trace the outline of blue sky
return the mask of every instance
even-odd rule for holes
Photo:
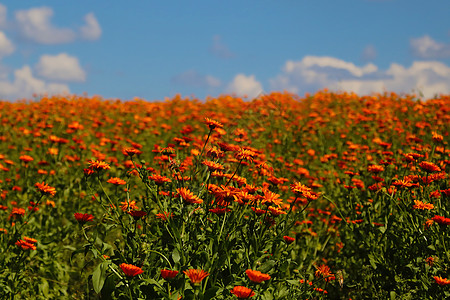
[[[63,93],[97,95],[107,98],[159,100],[179,94],[185,97],[203,98],[228,93],[251,98],[272,91],[287,91],[302,95],[325,88],[368,94],[373,92],[394,91],[399,93],[420,92],[426,97],[450,91],[450,1],[396,0],[320,0],[194,1],[60,1],[0,1],[0,99],[14,100],[38,95]]]

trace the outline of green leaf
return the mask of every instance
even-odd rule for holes
[[[374,258],[373,254],[369,254],[368,257],[369,257],[369,261],[371,265],[374,269],[377,269],[376,262],[375,258]]]
[[[203,300],[209,300],[214,298],[218,293],[217,293],[220,287],[214,286],[206,290],[206,291],[203,297]]]
[[[106,270],[108,266],[109,262],[108,261],[104,261],[97,266],[93,273],[92,278],[94,291],[98,294],[100,293],[103,287],[106,277]]]
[[[175,248],[172,253],[172,258],[175,264],[177,264],[180,260],[180,254],[177,248]]]

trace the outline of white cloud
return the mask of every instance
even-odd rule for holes
[[[246,96],[250,98],[254,98],[264,91],[261,83],[256,80],[254,75],[247,76],[243,74],[239,74],[234,77],[232,82],[227,86],[226,92],[235,94],[239,96]]]
[[[29,99],[35,94],[39,95],[48,94],[57,94],[70,93],[69,88],[66,84],[48,83],[34,77],[30,67],[26,65],[20,69],[14,71],[14,78],[13,82],[5,80],[0,82],[0,98],[5,99],[14,100],[24,98]]]
[[[437,42],[427,35],[419,38],[410,40],[410,46],[412,50],[415,55],[421,58],[429,59],[450,58],[450,45],[442,43]]]
[[[15,48],[12,42],[8,39],[4,33],[5,32],[0,31],[0,59],[5,56],[12,54],[15,50]]]
[[[86,73],[81,67],[79,63],[78,58],[69,55],[65,53],[62,53],[54,56],[48,55],[42,55],[39,61],[35,67],[38,75],[47,79],[59,81],[76,81],[80,82],[85,81],[86,77]]]
[[[373,92],[377,92],[392,91],[400,93],[406,93],[414,91],[418,91],[422,92],[424,96],[428,98],[440,93],[450,93],[450,67],[442,63],[434,61],[415,61],[409,68],[393,63],[388,70],[378,70],[377,66],[370,64],[360,67],[356,66],[352,63],[335,58],[329,57],[322,57],[306,56],[300,61],[287,61],[281,74],[270,80],[271,88],[275,90],[284,90],[298,94],[308,92],[314,92],[321,89],[326,88],[333,90],[341,90],[352,91],[359,94],[369,94]]]
[[[39,8],[32,8],[28,10],[20,10],[15,12],[16,24],[22,36],[37,43],[46,44],[55,44],[66,43],[74,41],[77,36],[73,30],[66,28],[58,28],[52,25],[50,21],[54,11],[48,7],[41,7]]]
[[[171,81],[176,84],[185,85],[196,87],[207,88],[213,88],[218,87],[222,84],[220,80],[210,75],[203,75],[194,70],[189,70],[173,77]]]
[[[95,40],[99,38],[102,34],[102,30],[94,14],[92,13],[88,13],[85,17],[84,19],[86,24],[80,28],[80,34],[83,39],[91,40]]]
[[[218,57],[226,59],[235,57],[234,53],[229,50],[228,46],[224,44],[220,35],[216,35],[214,36],[213,37],[213,42],[211,48],[210,46],[210,51],[215,55]]]

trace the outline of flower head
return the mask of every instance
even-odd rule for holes
[[[415,205],[413,205],[414,210],[415,209],[426,210],[430,210],[434,208],[434,205],[430,203],[425,203],[421,201],[417,200],[414,200]]]
[[[111,183],[118,186],[119,185],[125,185],[126,183],[126,181],[116,177],[115,177],[108,179],[107,183]]]
[[[55,188],[48,185],[43,182],[41,183],[36,183],[35,186],[42,194],[52,195],[51,196],[55,195],[56,191],[56,189]]]
[[[201,269],[191,269],[182,272],[190,279],[190,280],[194,285],[198,285],[203,279],[210,275],[210,274],[205,271]]]
[[[176,190],[184,201],[189,204],[199,204],[203,202],[203,200],[193,194],[189,189],[185,188],[178,188]]]
[[[110,167],[106,162],[102,161],[95,160],[97,161],[90,160],[89,162],[88,160],[89,166],[89,168],[92,170],[97,171],[110,169]]]
[[[271,279],[270,275],[262,273],[260,271],[248,269],[247,268],[246,273],[250,280],[251,281],[255,283],[260,283]]]
[[[93,220],[94,218],[94,216],[90,214],[76,213],[74,213],[74,216],[75,218],[78,222],[79,223],[83,225],[85,223]]]
[[[161,271],[161,275],[165,280],[169,280],[174,278],[175,277],[176,277],[179,272],[175,270],[162,269]]]
[[[216,121],[209,118],[205,117],[205,124],[211,129],[209,130],[214,130],[216,128],[222,128],[223,126],[222,124]]]
[[[123,263],[120,266],[120,267],[125,274],[125,275],[129,277],[133,277],[143,273],[143,270],[140,268],[131,264],[127,264]]]
[[[240,299],[246,299],[254,296],[255,294],[253,290],[249,288],[242,286],[236,286],[229,292],[232,294],[236,296]]]
[[[419,167],[424,170],[424,171],[429,173],[436,172],[440,172],[441,170],[438,166],[433,163],[425,161],[421,161],[423,162],[419,163]]]
[[[450,285],[450,280],[446,278],[444,278],[437,276],[435,276],[433,277],[435,281],[438,285],[443,286]]]

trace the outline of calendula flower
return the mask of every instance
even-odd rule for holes
[[[375,173],[376,174],[384,171],[384,167],[381,165],[370,165],[367,170],[371,173]]]
[[[138,220],[143,217],[147,215],[148,214],[144,211],[138,210],[130,210],[132,211],[128,211],[128,214],[132,216],[135,220]]]
[[[81,224],[85,224],[85,223],[93,220],[94,218],[94,216],[90,214],[84,213],[86,214],[80,213],[74,213],[74,216],[77,221]]]
[[[42,194],[52,195],[51,196],[55,195],[56,191],[56,189],[55,188],[48,185],[43,182],[41,183],[36,183],[35,186]]]
[[[435,276],[433,277],[435,281],[438,285],[443,286],[450,285],[450,280],[446,278],[443,278],[439,276]]]
[[[122,153],[127,156],[130,156],[131,157],[137,154],[138,155],[142,153],[143,152],[135,148],[131,147],[129,148],[127,148],[123,149]]]
[[[419,167],[425,171],[429,173],[436,172],[440,172],[441,170],[438,166],[433,163],[425,161],[421,161],[423,162],[419,163]]]
[[[434,205],[430,203],[425,203],[421,201],[417,200],[414,200],[415,205],[413,205],[414,210],[415,209],[426,210],[430,210],[434,208]]]
[[[122,263],[120,266],[120,267],[125,274],[125,275],[129,277],[133,277],[143,273],[143,270],[140,268],[131,264]]]
[[[264,195],[261,201],[261,204],[272,205],[277,206],[281,205],[283,200],[280,197],[280,195],[270,191],[271,190],[265,190],[264,193]]]
[[[283,236],[283,238],[286,242],[287,243],[289,244],[295,241],[295,238],[288,236]]]
[[[163,213],[157,213],[156,216],[157,218],[162,220],[165,221],[168,219],[166,218],[171,218],[175,215],[173,213],[165,212]]]
[[[182,272],[190,279],[190,280],[192,284],[197,285],[199,285],[203,279],[210,275],[209,273],[201,269],[191,269]]]
[[[254,296],[255,294],[253,290],[249,288],[242,286],[236,286],[229,292],[232,294],[236,296],[240,299],[247,299]]]
[[[266,274],[256,270],[247,269],[246,272],[247,275],[250,280],[251,281],[255,283],[260,283],[271,279],[270,275]]]
[[[127,211],[128,209],[133,210],[139,210],[139,208],[136,204],[136,202],[135,200],[131,200],[131,201],[128,202],[128,201],[121,202],[121,206],[122,211]]]
[[[167,183],[171,182],[171,179],[164,176],[154,174],[154,175],[147,176],[149,177],[147,178],[155,182],[155,184],[159,185],[160,186],[167,182]]]
[[[185,188],[178,188],[176,190],[185,202],[189,204],[199,204],[203,202],[203,200],[193,194],[189,189]]]
[[[114,184],[115,185],[125,185],[126,183],[126,181],[116,177],[112,177],[114,178],[107,179],[109,180],[106,182]]]
[[[224,168],[221,164],[206,160],[201,163],[206,166],[207,166],[209,171],[212,172],[216,171],[220,171],[224,170]]]
[[[34,158],[28,155],[23,155],[19,157],[20,160],[26,163],[30,162],[34,160]]]
[[[316,277],[320,277],[324,278],[327,282],[335,279],[335,277],[333,273],[331,273],[330,268],[326,265],[323,264],[319,266],[316,266],[316,270],[315,275]]]
[[[222,124],[216,121],[209,118],[205,117],[205,123],[209,128],[210,130],[214,130],[216,128],[222,128],[223,126]]]
[[[165,280],[169,280],[174,278],[175,277],[176,277],[179,272],[175,270],[162,269],[161,271],[161,275]]]
[[[435,215],[431,220],[439,224],[440,225],[441,225],[445,226],[450,225],[450,218],[448,218],[441,216]]]
[[[89,168],[95,171],[105,170],[110,169],[110,167],[106,162],[102,161],[97,161],[99,160],[93,161],[94,160],[89,160],[88,162],[89,164]]]
[[[9,219],[13,218],[15,220],[24,216],[25,214],[25,209],[21,208],[13,207],[11,212],[8,218]]]
[[[24,250],[36,250],[36,246],[34,244],[27,242],[23,240],[18,240],[15,244],[20,247]]]

